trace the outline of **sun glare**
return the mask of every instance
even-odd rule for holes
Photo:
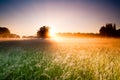
[[[54,30],[52,29],[50,29],[50,31],[49,36],[52,37],[56,37],[56,34]]]
[[[50,29],[50,31],[49,36],[52,38],[50,39],[58,42],[62,42],[63,40],[61,37],[57,36],[57,35],[54,29]]]

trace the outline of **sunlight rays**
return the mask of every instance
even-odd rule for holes
[[[52,28],[50,28],[49,34],[50,38],[51,36],[52,38],[57,36],[55,30]]]

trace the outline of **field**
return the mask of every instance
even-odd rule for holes
[[[116,39],[110,38],[109,39],[105,38],[75,38],[77,39],[71,38],[66,39],[64,38],[59,39],[55,38],[57,39],[36,39],[26,40],[28,39],[22,40],[1,40],[0,43],[0,80],[120,80],[120,39]]]

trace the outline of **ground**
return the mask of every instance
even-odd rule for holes
[[[105,38],[62,38],[60,39],[32,39],[26,40],[28,39],[22,40],[0,40],[0,80],[120,80],[120,39],[116,39],[110,38],[109,39]]]

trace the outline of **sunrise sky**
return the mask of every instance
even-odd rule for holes
[[[3,27],[8,27],[12,33],[15,33],[21,35],[36,35],[37,30],[42,26],[46,25],[51,27],[50,28],[55,32],[95,32],[93,33],[99,32],[99,28],[107,23],[116,23],[118,27],[116,28],[120,28],[120,0],[0,0],[0,26]]]

